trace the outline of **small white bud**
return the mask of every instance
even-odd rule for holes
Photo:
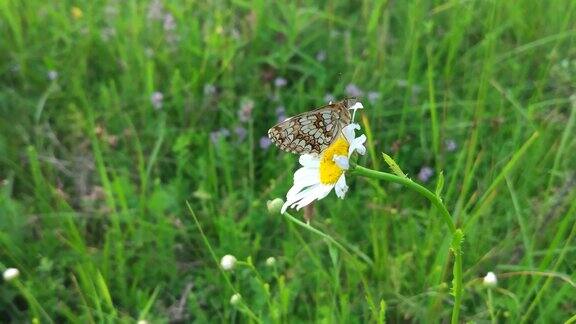
[[[220,263],[222,268],[227,271],[232,270],[234,267],[236,263],[237,259],[232,255],[227,255],[223,256]]]
[[[488,272],[484,278],[483,279],[483,284],[487,287],[495,287],[497,284],[497,278],[494,272]]]
[[[11,281],[15,279],[19,276],[20,273],[18,269],[14,268],[7,268],[3,273],[3,277],[5,281]]]
[[[230,304],[234,306],[238,305],[240,302],[242,298],[240,294],[239,293],[235,293],[237,294],[232,295],[230,299]]]
[[[281,210],[284,203],[284,201],[280,198],[275,198],[275,199],[267,201],[267,208],[269,213],[272,214],[276,214],[280,213]]]
[[[47,75],[49,80],[52,81],[56,80],[57,79],[59,75],[57,71],[53,70],[49,70],[51,71],[48,71]]]
[[[271,257],[267,258],[265,262],[267,267],[273,267],[276,263],[276,259],[274,257]]]
[[[150,323],[148,321],[144,319],[141,319],[137,321],[137,324],[146,324]]]

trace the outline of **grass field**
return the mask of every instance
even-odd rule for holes
[[[290,212],[294,217],[267,212],[267,200],[285,196],[297,166],[298,156],[282,152],[267,140],[266,131],[282,117],[297,114],[345,96],[360,96],[365,107],[357,118],[368,137],[368,153],[357,161],[362,166],[390,173],[381,153],[389,153],[409,177],[434,192],[443,177],[441,196],[457,227],[463,230],[461,322],[557,323],[576,322],[576,2],[568,0],[326,1],[311,2],[233,1],[22,1],[0,0],[0,270],[18,268],[20,276],[0,283],[0,319],[7,322],[76,323],[113,322],[231,322],[420,323],[449,322],[454,308],[452,235],[437,209],[415,191],[387,182],[347,174],[350,189],[344,201],[332,194],[316,203],[311,227],[301,223],[303,212]],[[229,253],[239,260],[233,270],[223,271],[219,259]],[[497,285],[489,288],[482,280],[489,270],[497,274]]]

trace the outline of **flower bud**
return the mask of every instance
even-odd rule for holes
[[[233,269],[236,263],[237,259],[232,255],[228,255],[230,254],[223,256],[220,262],[221,266],[224,270],[228,271]]]
[[[269,213],[272,214],[276,214],[280,213],[281,210],[284,203],[284,201],[280,198],[275,198],[275,199],[267,201],[267,208]]]
[[[234,306],[238,305],[241,301],[242,296],[238,293],[237,293],[233,295],[232,295],[230,299],[230,304]]]
[[[488,272],[484,278],[483,277],[483,282],[484,286],[489,287],[495,287],[497,284],[497,278],[494,272]]]
[[[14,268],[7,268],[3,273],[3,277],[6,282],[11,281],[15,279],[19,276],[20,273],[18,269]]]
[[[276,259],[274,257],[271,257],[267,258],[265,262],[267,267],[273,267],[276,263]]]

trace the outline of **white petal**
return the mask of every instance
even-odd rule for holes
[[[316,187],[320,185],[319,183],[305,188],[302,187],[296,188],[296,186],[292,187],[289,192],[287,196],[287,201],[288,205],[294,205],[312,192],[313,192]]]
[[[333,187],[334,186],[328,185],[320,184],[310,188],[309,192],[307,192],[305,196],[297,203],[296,208],[298,210],[310,204],[311,202],[325,198],[330,192]]]
[[[354,140],[355,136],[355,131],[356,129],[360,129],[360,125],[356,123],[353,123],[346,126],[342,129],[342,132],[346,140],[350,143]]]
[[[363,109],[364,108],[362,104],[363,103],[358,102],[356,103],[348,109],[351,110]]]
[[[287,194],[287,200],[293,200],[295,196],[307,187],[320,183],[319,170],[314,168],[302,167],[295,172],[294,177],[294,184],[289,190]]]
[[[309,154],[305,154],[300,156],[299,161],[300,164],[305,167],[315,168],[319,168],[320,161],[319,157],[316,155]]]
[[[342,174],[338,180],[335,185],[335,192],[338,197],[342,199],[343,199],[345,195],[348,190],[348,186],[347,186],[344,174]]]
[[[286,198],[287,202],[290,201],[295,200],[295,198],[298,194],[299,193],[309,186],[293,185],[289,190],[287,193]]]
[[[315,168],[302,167],[295,172],[293,179],[295,184],[306,186],[310,185],[316,182],[319,182],[319,169]]]
[[[356,150],[359,154],[363,155],[366,153],[366,149],[364,145],[364,144],[366,140],[366,136],[363,134],[357,138],[354,138],[350,143],[349,141],[350,144],[348,152],[348,156],[350,156]]]
[[[336,164],[339,167],[344,170],[348,170],[349,168],[349,160],[347,156],[334,155],[333,160]]]
[[[296,207],[298,209],[308,204],[312,201],[319,197],[322,192],[319,192],[319,188],[323,187],[323,185],[319,183],[308,187],[300,191],[296,192],[291,192],[291,196],[287,196],[287,200],[283,207]],[[294,189],[294,187],[290,190]]]

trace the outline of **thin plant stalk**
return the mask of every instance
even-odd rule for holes
[[[461,246],[464,235],[462,229],[457,229],[449,212],[440,197],[423,186],[413,181],[407,177],[384,172],[377,171],[356,165],[352,165],[352,173],[364,177],[396,183],[400,184],[413,190],[426,198],[437,208],[442,219],[451,232],[454,238],[451,247],[455,259],[453,269],[454,280],[453,283],[454,307],[452,312],[451,323],[456,324],[458,321],[462,298],[462,255]]]

